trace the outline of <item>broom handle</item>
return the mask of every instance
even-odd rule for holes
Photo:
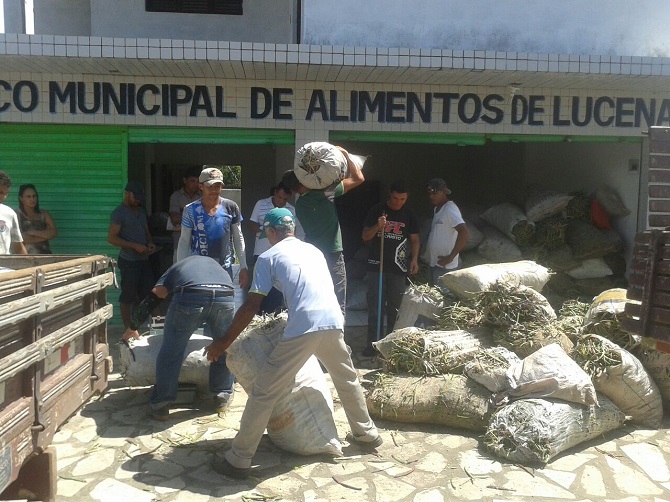
[[[377,323],[376,339],[378,342],[381,338],[382,326],[382,298],[383,276],[383,264],[384,256],[383,251],[384,247],[385,225],[381,230],[380,249],[379,272],[378,295]],[[386,217],[386,214],[382,212],[382,216]]]

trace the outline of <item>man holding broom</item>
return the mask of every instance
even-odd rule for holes
[[[399,180],[390,185],[390,192],[387,200],[372,207],[366,217],[362,234],[363,241],[370,244],[368,262],[367,285],[368,321],[367,344],[362,354],[367,357],[373,357],[376,352],[372,344],[393,330],[406,285],[406,277],[417,273],[419,268],[418,261],[420,248],[419,227],[418,219],[413,211],[405,206],[408,196],[407,190]],[[382,337],[383,315],[384,309],[387,317],[387,328]]]

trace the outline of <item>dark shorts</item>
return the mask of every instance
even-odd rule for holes
[[[149,294],[154,285],[154,279],[151,266],[148,260],[131,261],[118,257],[118,266],[120,271],[121,283],[121,292],[119,299],[119,303],[132,304],[140,301]]]

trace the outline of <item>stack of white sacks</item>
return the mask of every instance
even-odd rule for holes
[[[543,189],[531,189],[522,206],[509,202],[498,204],[483,211],[465,208],[463,213],[470,232],[470,238],[461,256],[465,267],[488,262],[493,263],[509,262],[529,258],[546,266],[564,278],[563,282],[605,278],[611,276],[611,288],[623,277],[625,264],[622,239],[612,228],[612,221],[631,214],[616,192],[608,187],[600,187],[586,200],[587,206],[579,215],[566,210],[575,196]]]

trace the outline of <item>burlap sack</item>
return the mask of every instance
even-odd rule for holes
[[[597,395],[598,405],[584,405],[551,399],[525,399],[514,402],[498,410],[492,417],[484,438],[484,445],[497,456],[516,462],[531,464],[544,464],[560,453],[580,443],[600,436],[623,425],[626,417],[605,395]]]
[[[120,372],[127,384],[141,386],[152,385],[156,384],[156,359],[163,341],[163,333],[149,335],[130,342],[132,351],[124,345],[120,345]],[[212,339],[201,334],[192,334],[188,342],[179,377],[179,383],[196,385],[199,398],[204,398],[212,397],[209,389],[209,365],[203,349],[212,343]]]
[[[482,431],[486,429],[491,412],[489,401],[491,394],[486,388],[465,376],[453,374],[423,377],[407,375],[382,374],[373,384],[367,396],[368,409],[373,418],[405,423],[435,424],[475,431]]]
[[[573,220],[567,225],[565,237],[566,243],[572,248],[574,259],[579,260],[602,257],[616,249],[616,245],[605,233],[589,223],[582,221]]]
[[[499,398],[509,397],[513,399],[524,398],[549,397],[579,404],[593,405],[597,404],[596,391],[590,378],[578,364],[555,342],[539,349],[519,362],[511,365],[506,374],[508,387]]]
[[[523,260],[518,262],[479,265],[446,273],[440,277],[440,281],[453,293],[459,297],[465,299],[473,297],[478,292],[487,290],[497,282],[503,282],[513,285],[522,285],[530,287],[537,291],[541,291],[549,279],[550,275],[547,268],[533,261]]]
[[[607,366],[591,377],[596,390],[610,399],[626,416],[630,416],[632,421],[651,428],[659,428],[663,417],[662,397],[658,388],[639,360],[629,352],[606,338],[593,334],[588,334],[580,337],[575,348],[575,352],[579,351],[580,344],[585,343],[590,337],[594,337],[608,350],[620,355],[621,363]]]
[[[295,376],[294,383],[279,396],[267,427],[268,435],[275,445],[284,450],[302,455],[323,454],[341,456],[342,452],[333,416],[333,403],[329,388],[318,360],[313,355]],[[282,336],[286,323],[287,315],[283,313],[275,317],[257,318],[231,345],[227,351],[227,364],[231,371],[247,393],[251,392],[257,373]]]
[[[561,213],[566,207],[574,196],[538,188],[532,188],[526,199],[524,207],[526,216],[530,222],[537,222]]]

